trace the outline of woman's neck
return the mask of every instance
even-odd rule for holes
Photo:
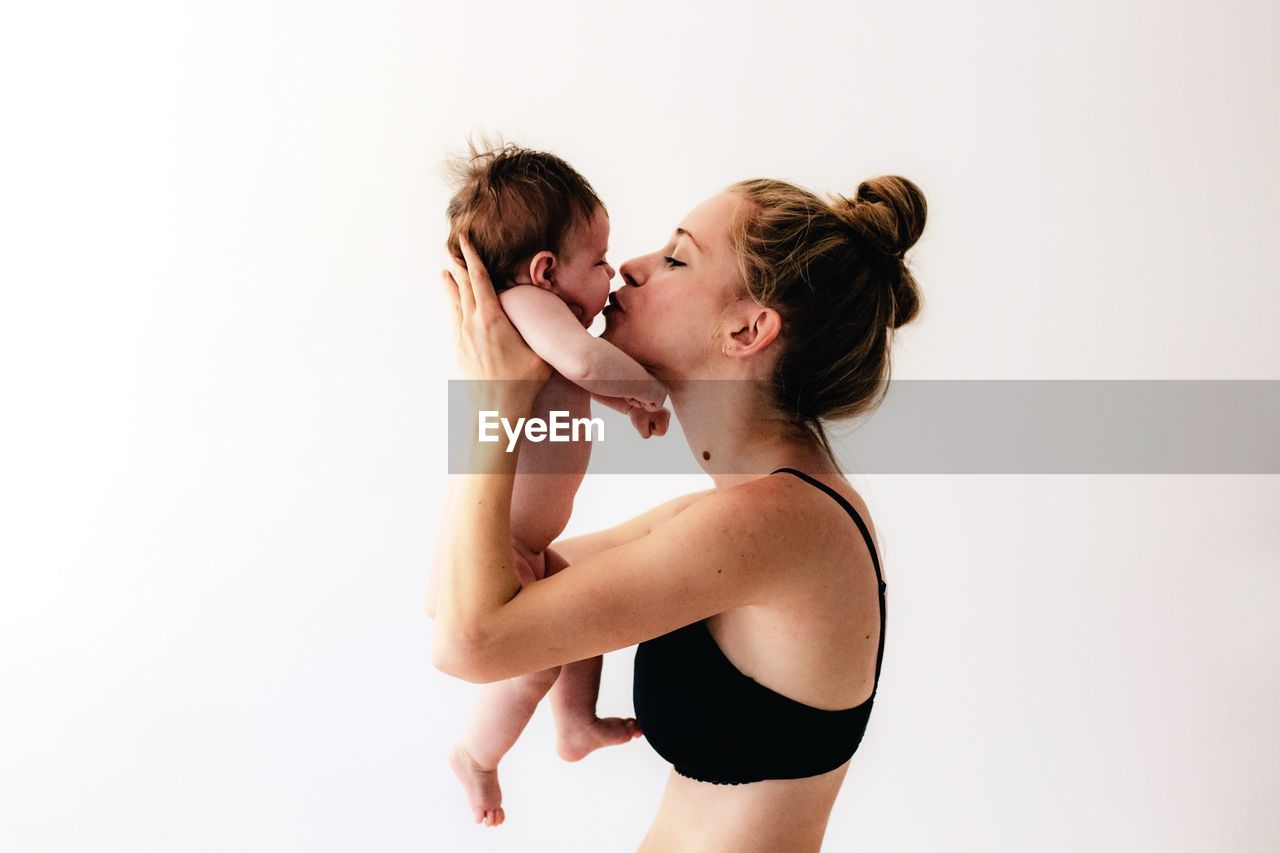
[[[717,488],[727,488],[768,474],[780,467],[792,467],[811,473],[836,471],[836,465],[813,437],[797,429],[773,409],[758,385],[748,380],[670,380],[667,385],[673,410],[678,418],[687,442],[698,463],[712,478]]]

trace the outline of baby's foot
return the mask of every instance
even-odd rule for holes
[[[504,814],[500,804],[502,798],[496,768],[486,769],[477,764],[460,742],[452,748],[448,757],[449,765],[463,786],[476,822],[489,826],[499,826],[504,820]]]
[[[580,760],[598,748],[625,743],[642,734],[634,718],[612,718],[594,718],[579,724],[573,724],[558,732],[557,741],[557,752],[563,760],[572,762]]]

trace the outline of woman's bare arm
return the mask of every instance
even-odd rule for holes
[[[558,540],[552,544],[551,549],[562,556],[567,564],[576,564],[603,551],[631,542],[647,534],[714,490],[706,490],[674,498],[622,523],[606,529],[570,538]]]
[[[505,555],[489,545],[484,530],[503,527],[503,511],[495,502],[503,490],[503,476],[472,476],[458,508],[459,535],[475,537],[450,551],[469,555],[466,568],[451,560],[448,569],[459,604],[450,620],[438,619],[433,641],[433,663],[444,672],[472,682],[490,682],[586,658],[641,642],[720,612],[759,601],[773,585],[787,559],[788,536],[775,534],[799,519],[782,519],[790,508],[762,498],[754,484],[704,495],[641,537],[604,550],[520,591],[507,546]]]
[[[573,564],[599,553],[642,537],[702,497],[710,494],[715,490],[705,490],[675,498],[610,528],[554,542],[550,549],[560,555],[566,563]],[[456,497],[456,481],[451,479],[437,538],[428,580],[426,611],[431,618],[435,617],[442,562],[444,557],[447,538],[453,535],[453,510]]]
[[[446,498],[442,508],[441,517],[437,526],[437,532],[433,548],[433,552],[429,568],[425,601],[425,608],[429,617],[434,618],[442,569],[444,542],[450,534],[452,507],[454,496],[453,480],[450,479]]]

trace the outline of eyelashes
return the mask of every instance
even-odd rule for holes
[[[669,256],[664,258],[664,260],[668,266],[674,268],[687,266],[683,263]]]

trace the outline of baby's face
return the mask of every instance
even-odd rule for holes
[[[589,224],[574,227],[566,239],[557,267],[556,292],[572,310],[584,327],[589,326],[595,316],[602,311],[607,301],[615,271],[606,259],[610,233],[610,223],[607,215],[602,208],[597,207]]]

